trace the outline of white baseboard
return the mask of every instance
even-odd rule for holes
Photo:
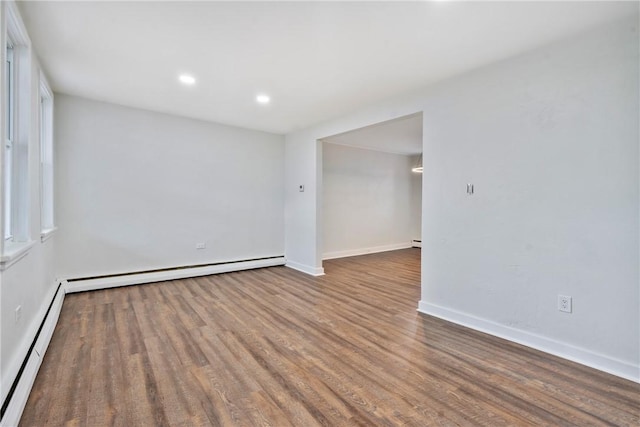
[[[572,361],[636,382],[640,384],[640,366],[603,355],[581,348],[570,345],[539,335],[502,325],[495,322],[443,307],[420,301],[418,311],[435,317],[514,342]]]
[[[5,413],[0,423],[0,427],[10,427],[17,426],[27,401],[34,381],[41,363],[41,359],[35,351],[31,352],[26,366]]]
[[[27,401],[40,366],[58,320],[61,311],[65,293],[62,285],[53,289],[58,289],[58,291],[54,296],[53,302],[46,318],[35,345],[28,356],[28,360],[7,407],[7,409],[0,423],[0,427],[17,426]],[[40,319],[44,318],[46,311],[49,307],[49,304],[45,302],[44,311]],[[41,320],[37,323],[38,327],[42,324]],[[51,299],[46,299],[48,303]],[[37,333],[37,329],[33,336]]]
[[[287,260],[285,266],[302,272],[314,276],[320,276],[324,275],[324,268],[319,268],[313,267]]]
[[[422,248],[422,244],[421,241],[415,240],[413,240],[412,243],[412,247],[421,248]]]
[[[266,259],[247,261],[223,263],[214,265],[200,267],[184,268],[156,272],[132,274],[113,276],[102,278],[69,281],[65,288],[66,293],[79,292],[148,283],[202,276],[243,270],[284,265],[285,265],[285,257],[276,257]]]
[[[42,359],[43,358],[49,345],[59,318],[62,309],[67,282],[62,280],[60,288],[56,295],[48,315],[36,342],[34,349]]]
[[[355,249],[339,251],[328,252],[323,254],[323,260],[332,259],[355,256],[396,250],[410,248],[412,247],[412,242],[406,242],[404,243],[399,243],[387,245],[372,247]]]
[[[43,299],[44,303],[40,307],[36,316],[27,330],[22,341],[19,344],[19,350],[14,353],[14,357],[9,364],[8,368],[1,373],[2,379],[1,402],[4,402],[9,392],[9,389],[18,375],[20,368],[27,357],[32,343],[35,338],[39,328],[45,318],[49,306],[56,296],[56,292],[59,282],[54,282],[47,296]]]

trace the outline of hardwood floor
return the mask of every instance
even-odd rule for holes
[[[326,277],[314,278],[284,267],[279,267],[68,295],[57,327],[21,420],[22,426],[105,425],[135,426],[262,425],[284,426],[395,425],[620,425],[637,426],[640,422],[640,385],[536,351],[415,312],[419,295],[419,249],[410,249],[325,262]]]

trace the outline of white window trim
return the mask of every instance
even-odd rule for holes
[[[13,240],[0,239],[0,270],[5,269],[24,257],[35,244],[30,238],[29,189],[29,162],[28,156],[30,131],[31,107],[31,66],[30,49],[31,43],[15,2],[3,2],[6,31],[3,35],[4,46],[2,48],[3,62],[7,43],[11,42],[13,47],[14,73],[16,84],[18,89],[15,95],[15,105],[14,112],[16,116],[13,121],[14,130],[12,148],[14,159],[14,166],[19,165],[22,169],[12,171],[12,178],[15,182],[16,200],[12,202],[13,216],[17,221],[12,224]],[[0,164],[4,169],[4,150],[2,150]],[[5,128],[6,124],[3,119],[2,135],[6,135]],[[4,229],[4,216],[0,224]]]
[[[6,156],[9,155],[13,160],[13,146],[15,122],[15,90],[15,66],[13,44],[8,37],[3,47],[5,55],[3,63],[4,76],[2,81],[3,85],[10,81],[10,86],[3,86],[3,90],[7,99],[3,98],[3,104],[6,109],[4,117],[5,119],[5,129],[3,132],[4,139],[3,161],[2,163],[3,169],[6,164]],[[2,211],[3,215],[3,220],[2,224],[3,230],[3,237],[5,241],[13,241],[13,222],[7,223],[14,217],[13,212],[8,216],[6,211],[13,210],[13,200],[11,200],[10,206],[3,205]],[[2,176],[4,180],[2,191],[6,191],[8,186],[10,190],[13,188],[13,161],[12,159],[11,166],[3,170]],[[10,69],[6,68],[10,61],[11,65]],[[13,105],[8,107],[9,102]],[[6,199],[3,196],[3,203]]]
[[[45,175],[45,163],[44,158],[46,154],[44,149],[48,148],[51,150],[50,157],[52,172],[54,167],[53,132],[53,106],[54,98],[53,93],[43,72],[40,72],[39,93],[39,115],[40,119],[39,124],[40,136],[39,134],[40,152],[40,207],[41,241],[44,242],[50,238],[53,233],[57,230],[55,219],[55,198],[53,184],[54,176],[50,176],[51,182],[46,182]],[[45,201],[45,185],[51,184],[50,206],[46,206]],[[43,119],[48,121],[47,135],[44,137],[48,139],[49,148],[44,145],[43,134],[43,126],[45,126]],[[42,100],[46,99],[49,104],[49,116],[43,117],[43,111]],[[49,215],[52,223],[44,225],[45,209],[50,209]]]
[[[58,228],[54,226],[53,228],[46,229],[41,231],[41,242],[43,242],[43,243],[51,238],[54,233],[58,230]]]
[[[0,271],[6,270],[8,268],[26,256],[36,243],[35,241],[28,241],[26,242],[11,242],[10,246],[5,247],[5,250],[3,254],[0,258]]]

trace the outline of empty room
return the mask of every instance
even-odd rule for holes
[[[0,426],[297,426],[640,425],[640,3],[636,1],[498,2],[472,1],[25,1],[1,0],[0,33],[3,60],[0,69],[0,130],[5,142],[0,159],[0,383]]]

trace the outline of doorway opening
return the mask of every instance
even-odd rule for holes
[[[322,178],[321,208],[318,213],[321,217],[321,258],[326,260],[410,248],[421,248],[422,241],[422,173],[415,170],[422,162],[423,138],[422,112],[406,116],[320,139]]]

